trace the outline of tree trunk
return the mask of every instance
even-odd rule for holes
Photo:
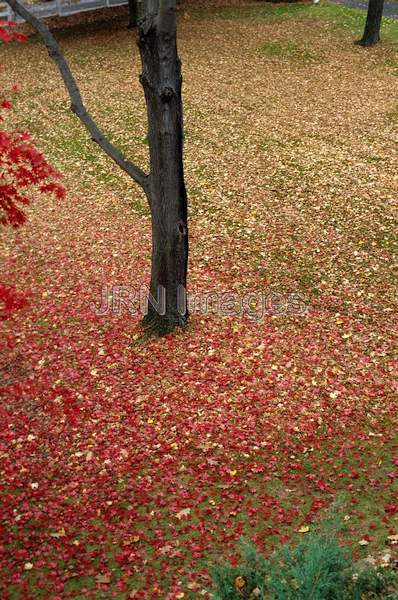
[[[138,11],[137,0],[128,0],[129,12],[129,18],[128,27],[129,29],[137,27]]]
[[[138,41],[142,64],[142,74],[140,78],[145,93],[148,119],[148,138],[150,154],[150,172],[147,190],[152,219],[152,266],[148,312],[143,321],[144,327],[148,333],[163,335],[171,331],[177,326],[185,326],[187,322],[186,286],[188,253],[187,198],[184,180],[183,161],[183,147],[182,88],[181,64],[177,52],[175,2],[160,1],[161,8],[155,17],[148,12],[138,25]],[[160,306],[156,306],[155,300],[159,301]]]
[[[380,39],[380,30],[384,4],[384,0],[369,0],[368,10],[366,23],[364,33],[362,39],[355,43],[359,45],[368,47],[376,44]]]

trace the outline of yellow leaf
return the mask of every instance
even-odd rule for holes
[[[310,531],[310,527],[307,525],[303,525],[303,527],[302,525],[298,531],[299,533],[304,534],[309,532]]]
[[[229,473],[231,477],[235,477],[237,473],[237,470],[230,470]]]
[[[364,539],[361,540],[357,543],[362,546],[366,546],[370,543],[366,540]]]
[[[25,562],[24,569],[27,570],[32,570],[33,566],[33,564],[29,562],[27,562],[26,564]]]
[[[236,591],[240,594],[242,594],[242,592],[246,585],[246,579],[242,576],[237,576],[235,579],[235,583],[234,581]]]
[[[58,538],[63,537],[67,534],[66,533],[64,527],[62,527],[62,528],[55,532],[50,534],[50,537]]]

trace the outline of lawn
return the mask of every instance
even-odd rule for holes
[[[301,539],[320,511],[342,496],[347,527],[342,538],[361,558],[384,550],[387,537],[398,533],[397,357],[396,353],[397,145],[398,22],[384,20],[383,42],[372,50],[353,46],[364,25],[364,13],[333,5],[256,5],[238,8],[181,9],[179,39],[184,75],[186,176],[190,202],[190,290],[196,294],[257,293],[257,319],[254,305],[239,317],[194,310],[188,330],[160,340],[140,341],[139,314],[97,314],[103,286],[124,285],[146,289],[150,265],[150,219],[144,196],[93,145],[70,111],[58,74],[36,36],[24,44],[2,47],[1,89],[16,82],[22,85],[7,123],[30,130],[53,164],[65,174],[66,200],[38,199],[29,212],[29,224],[17,232],[1,233],[1,278],[29,294],[30,302],[14,322],[1,322],[0,384],[2,513],[0,557],[2,598],[168,599],[209,597],[207,567],[213,560],[237,558],[236,542],[242,537],[266,553],[284,541]],[[123,19],[109,22],[84,24],[57,31],[89,109],[116,143],[144,168],[147,160],[145,106],[138,78],[140,57]],[[275,292],[284,307],[262,310],[262,299]],[[294,311],[292,293],[306,311]]]

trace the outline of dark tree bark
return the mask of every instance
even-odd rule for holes
[[[128,0],[129,13],[129,17],[128,26],[129,29],[134,28],[137,26],[138,15],[138,11],[137,0]]]
[[[165,301],[164,314],[149,303],[148,313],[144,320],[144,327],[159,333],[165,333],[177,326],[185,326],[187,319],[186,300],[185,296],[187,273],[188,247],[187,202],[183,168],[183,128],[181,84],[182,86],[181,65],[177,52],[175,0],[161,0],[157,16],[148,13],[139,23],[138,40],[142,63],[142,74],[140,79],[144,89],[146,99],[148,119],[148,137],[150,153],[150,173],[147,193],[152,213],[152,265],[150,291],[152,297],[159,300],[163,291]]]
[[[367,16],[365,28],[363,36],[356,44],[367,47],[375,45],[380,39],[380,31],[384,4],[384,0],[369,0]]]
[[[187,197],[184,180],[183,157],[182,83],[181,66],[177,51],[176,16],[176,0],[145,0],[142,20],[138,19],[138,42],[142,63],[142,74],[140,79],[144,89],[147,106],[150,161],[150,174],[146,175],[138,166],[126,159],[118,149],[112,145],[96,124],[84,106],[79,89],[59,46],[46,25],[38,19],[18,0],[6,0],[13,10],[33,26],[43,39],[50,56],[57,65],[71,100],[71,109],[79,118],[90,134],[92,140],[142,187],[148,199],[152,218],[152,261],[150,291],[147,314],[142,321],[148,335],[165,335],[177,327],[185,327],[188,318],[186,292],[188,251]]]

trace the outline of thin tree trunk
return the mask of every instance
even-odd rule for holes
[[[137,27],[138,11],[137,0],[128,0],[129,12],[129,16],[128,27],[129,29]]]
[[[368,10],[366,23],[364,33],[362,39],[355,43],[359,45],[368,47],[376,44],[380,39],[380,31],[384,4],[384,0],[369,0]]]
[[[185,293],[186,287],[188,250],[187,197],[184,180],[183,161],[183,147],[182,88],[181,64],[177,52],[175,2],[160,0],[159,12],[156,18],[149,13],[139,22],[138,41],[142,63],[142,74],[140,79],[146,96],[148,120],[148,137],[150,153],[150,173],[147,192],[152,218],[152,263],[150,293],[153,299],[158,300],[164,295],[164,306],[157,307],[150,301],[143,323],[148,332],[163,335],[178,326],[185,326],[188,318]]]

